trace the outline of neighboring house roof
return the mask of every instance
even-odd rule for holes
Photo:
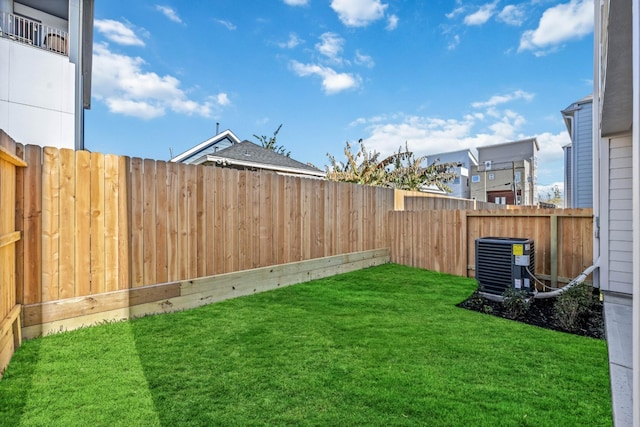
[[[459,158],[464,156],[468,156],[472,163],[468,165],[469,168],[474,165],[478,164],[476,153],[474,153],[474,149],[463,149],[461,150],[452,151],[433,154],[427,155],[427,159],[430,163],[434,160],[442,158],[449,159],[457,157]],[[441,163],[445,163],[451,160],[441,160]]]
[[[569,133],[572,138],[573,136],[572,134],[573,130],[571,124],[571,119],[574,115],[576,111],[581,109],[583,104],[588,104],[593,102],[593,95],[589,95],[573,103],[563,110],[561,112],[566,126]]]
[[[499,144],[487,145],[477,147],[478,152],[479,151],[488,148],[503,146],[513,145],[525,142],[531,142],[535,143],[536,152],[537,151],[539,151],[539,146],[538,142],[536,138],[529,138],[527,139],[526,139],[515,141],[500,143]]]
[[[270,170],[285,174],[305,175],[319,177],[324,177],[325,173],[318,169],[246,140],[241,142],[239,138],[230,130],[226,130],[174,157],[169,161],[200,165],[215,164],[223,166],[230,166]]]
[[[174,157],[169,161],[174,162],[182,162],[193,163],[193,161],[186,161],[192,157],[196,159],[198,154],[204,155],[215,151],[215,146],[226,140],[233,144],[240,143],[240,139],[230,130],[226,130],[221,132],[184,152]]]
[[[288,174],[298,174],[320,177],[325,177],[324,172],[312,166],[302,163],[291,158],[260,146],[246,140],[216,152],[215,154],[208,154],[195,161],[194,164],[209,164],[214,163],[224,165],[271,170]]]

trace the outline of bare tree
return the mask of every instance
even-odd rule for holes
[[[290,151],[286,150],[286,148],[282,145],[277,145],[277,135],[283,125],[280,124],[274,133],[272,137],[268,138],[264,135],[260,136],[254,134],[253,136],[261,143],[262,147],[273,151],[277,153],[285,156],[290,158]]]

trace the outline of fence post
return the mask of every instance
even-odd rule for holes
[[[551,287],[556,289],[558,281],[558,215],[550,215],[550,265]]]

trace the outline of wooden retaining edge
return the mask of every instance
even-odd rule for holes
[[[25,339],[66,331],[110,321],[119,321],[147,315],[179,311],[238,297],[266,291],[357,270],[390,262],[390,250],[386,248],[345,254],[206,277],[174,283],[157,285],[84,297],[31,305],[23,307],[25,318],[22,334]],[[126,296],[134,295],[133,299]]]

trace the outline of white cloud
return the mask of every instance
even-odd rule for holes
[[[178,16],[177,12],[172,8],[168,6],[156,5],[155,7],[157,11],[161,12],[163,14],[170,20],[177,23],[183,23],[182,19]]]
[[[448,19],[452,19],[461,14],[465,12],[466,9],[464,7],[460,6],[459,6],[451,12],[445,15]]]
[[[394,14],[387,16],[387,24],[386,28],[388,31],[392,31],[396,29],[398,25],[399,21],[399,18]]]
[[[511,93],[502,95],[496,95],[492,96],[489,100],[480,102],[476,102],[472,103],[472,107],[476,108],[493,107],[502,104],[521,99],[528,101],[533,99],[534,95],[525,91],[521,90],[517,90]]]
[[[524,22],[525,16],[525,11],[523,7],[519,5],[507,5],[499,12],[497,16],[497,20],[513,26],[520,26]]]
[[[105,101],[110,112],[145,119],[151,119],[162,116],[165,112],[164,108],[155,106],[143,101],[137,101],[126,99],[107,98]]]
[[[221,106],[226,106],[231,104],[231,102],[227,94],[225,93],[220,93],[214,98],[216,98],[216,102]]]
[[[366,66],[364,67],[370,68],[374,67],[375,63],[372,58],[371,56],[363,54],[358,50],[357,49],[355,56],[354,62],[359,65]]]
[[[315,45],[316,49],[323,55],[329,59],[335,62],[341,62],[340,55],[342,53],[343,47],[345,40],[334,33],[330,32],[325,32],[320,37],[321,41]]]
[[[223,25],[225,27],[229,30],[232,31],[237,29],[236,25],[231,22],[227,20],[219,19],[215,19],[214,21],[219,24]]]
[[[593,31],[594,18],[593,15],[593,0],[571,0],[570,2],[557,5],[546,10],[543,14],[536,29],[526,31],[522,34],[518,51],[530,50],[537,51],[539,55],[544,54],[544,49],[552,49],[565,41],[573,39],[578,39],[588,34]]]
[[[361,27],[369,25],[371,23],[384,17],[385,11],[388,6],[387,4],[382,4],[380,0],[332,0],[331,4],[331,8],[337,13],[339,18],[344,25],[351,27]]]
[[[453,50],[459,45],[460,41],[460,36],[456,34],[453,37],[447,46],[448,50]]]
[[[291,61],[290,66],[297,75],[303,77],[315,75],[321,77],[323,89],[326,94],[334,94],[346,90],[358,87],[361,80],[359,76],[346,73],[339,73],[331,68],[315,64],[303,64],[297,61]]]
[[[121,22],[107,19],[105,20],[95,20],[94,25],[95,29],[102,34],[109,40],[118,44],[130,46],[144,46],[145,44],[135,33],[130,27]]]
[[[497,4],[497,0],[492,3],[488,3],[483,5],[475,12],[464,17],[464,22],[466,25],[475,26],[484,24],[494,15]]]
[[[289,35],[289,39],[285,42],[278,43],[278,47],[284,48],[293,49],[305,41],[301,39],[294,33],[290,33]]]
[[[541,182],[549,182],[560,178],[558,171],[562,171],[563,152],[562,147],[569,142],[568,133],[564,130],[556,134],[549,132],[533,135],[523,134],[522,128],[526,121],[525,117],[516,111],[508,110],[494,110],[492,116],[479,113],[467,114],[459,118],[446,118],[399,114],[366,118],[359,118],[350,123],[350,127],[362,127],[367,136],[364,141],[367,148],[380,152],[382,156],[390,155],[407,141],[409,149],[419,156],[466,149],[535,137],[539,143],[538,162]]]
[[[283,0],[285,4],[289,5],[290,6],[304,6],[308,4],[308,0]]]
[[[230,103],[226,94],[222,93],[203,102],[199,102],[188,98],[187,93],[180,88],[181,82],[176,78],[170,75],[160,76],[153,72],[143,70],[145,62],[142,58],[129,56],[112,52],[106,44],[97,42],[94,46],[92,85],[94,94],[97,100],[105,103],[111,112],[146,119],[150,119],[162,116],[168,110],[181,114],[210,117],[216,108],[220,108]]]

